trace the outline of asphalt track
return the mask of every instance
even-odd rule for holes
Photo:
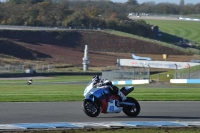
[[[0,124],[28,123],[34,123],[57,122],[97,122],[120,121],[200,121],[200,101],[167,101],[163,102],[157,101],[139,101],[141,105],[141,110],[140,114],[136,117],[131,118],[126,116],[123,112],[119,113],[101,114],[97,117],[93,118],[86,116],[82,110],[82,102],[4,102],[0,103]]]

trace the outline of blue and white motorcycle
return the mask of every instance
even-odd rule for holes
[[[136,117],[140,112],[140,105],[137,100],[131,97],[127,97],[127,99],[123,101],[121,100],[120,96],[117,95],[112,92],[109,86],[105,86],[98,88],[93,88],[93,82],[90,82],[85,89],[84,94],[83,94],[85,98],[83,101],[83,110],[85,114],[91,117],[96,117],[101,113],[120,113],[122,110],[127,116],[132,117]],[[126,96],[135,89],[134,88],[133,86],[125,86],[121,88],[120,91]]]

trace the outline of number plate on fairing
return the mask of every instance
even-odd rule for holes
[[[122,111],[122,107],[118,107],[115,105],[116,101],[114,100],[110,102],[108,102],[107,114],[108,113],[112,113],[121,112]]]

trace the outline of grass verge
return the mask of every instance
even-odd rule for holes
[[[87,84],[87,82],[91,80],[91,76],[63,76],[59,77],[53,77],[49,79],[37,79],[33,80],[33,85],[27,85],[27,80],[23,79],[24,80],[0,80],[0,102],[42,102],[65,101],[82,101],[84,97],[83,96],[83,91]],[[200,101],[200,89],[199,85],[171,85],[165,86],[151,87],[147,85],[135,85],[135,90],[127,96],[133,97],[141,101]],[[79,81],[81,83],[75,83]],[[120,88],[123,86],[117,86]]]

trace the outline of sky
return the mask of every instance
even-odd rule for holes
[[[157,3],[166,2],[178,4],[180,3],[180,0],[137,0],[139,4],[140,4],[144,2],[153,1],[157,4]],[[185,4],[191,3],[194,4],[200,3],[200,1],[198,0],[184,0]],[[111,0],[114,2],[123,2],[121,3],[126,2],[129,0]],[[2,2],[3,1],[7,1],[5,0],[0,0]]]

